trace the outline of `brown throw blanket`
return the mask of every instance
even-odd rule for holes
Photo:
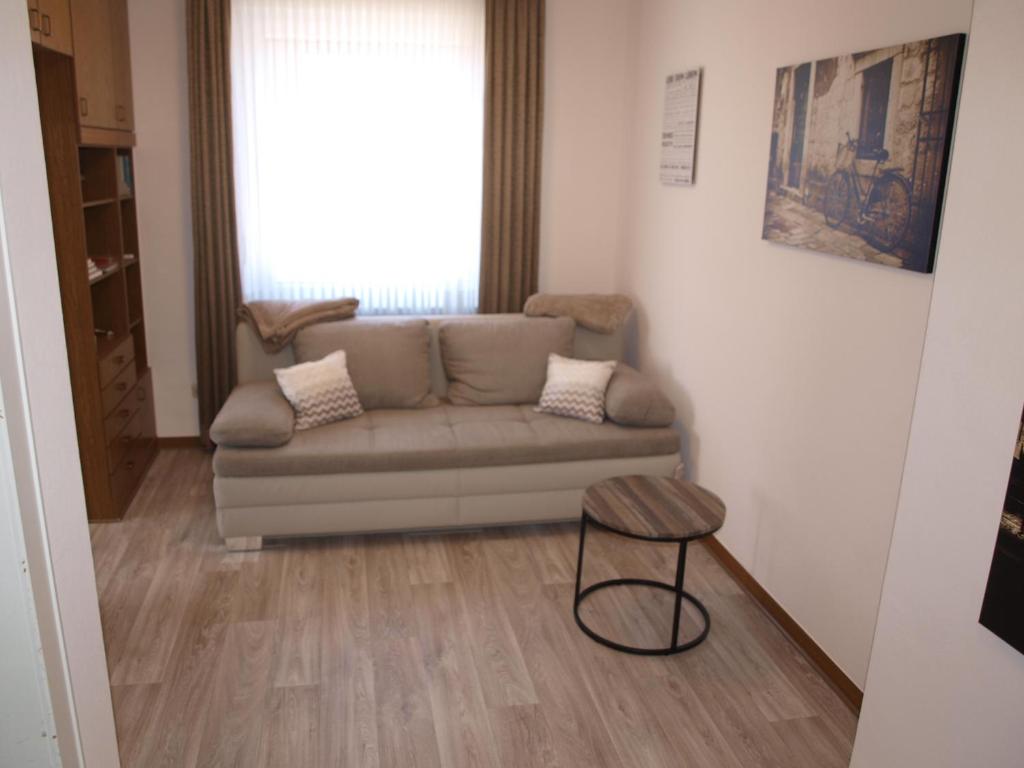
[[[626,296],[619,294],[549,294],[539,293],[531,296],[525,304],[524,313],[528,316],[570,317],[583,327],[596,332],[606,334],[613,334],[623,326],[633,306],[632,301]]]
[[[261,338],[264,348],[269,352],[279,351],[288,344],[299,330],[309,325],[316,323],[350,318],[354,316],[359,305],[358,298],[344,298],[333,300],[306,300],[292,301],[278,300],[256,301],[245,303],[238,309],[238,315],[250,323]]]

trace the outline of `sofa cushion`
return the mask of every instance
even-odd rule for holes
[[[439,330],[441,358],[449,381],[447,396],[454,405],[534,404],[538,402],[546,379],[548,356],[553,353],[569,358],[572,354],[575,325],[570,318],[529,318],[519,315],[496,315],[443,322]]]
[[[611,423],[593,424],[535,412],[531,406],[444,406],[433,410],[370,411],[357,418],[297,433],[287,445],[267,449],[219,447],[213,460],[217,476],[273,476],[330,474],[350,472],[402,471],[497,466],[674,454],[679,448],[678,434],[670,428],[630,428]]]
[[[336,350],[346,350],[348,371],[365,410],[415,408],[438,404],[431,392],[428,325],[425,319],[400,320],[368,318],[316,324],[300,330],[293,343],[296,359],[299,363],[317,360]]]
[[[587,361],[565,358],[552,353],[549,357],[547,377],[537,410],[565,417],[574,418],[598,424],[603,423],[605,416],[605,394],[610,379],[616,368],[616,361]]]
[[[675,408],[672,402],[658,387],[651,378],[625,364],[619,363],[609,383],[605,399],[605,407],[608,418],[621,425],[643,427],[659,427],[671,425],[675,418]]]
[[[318,360],[274,370],[279,387],[295,411],[295,430],[305,430],[340,420],[355,418],[364,412],[347,370],[345,350],[337,350]]]
[[[215,444],[245,447],[273,447],[285,444],[292,438],[295,422],[295,413],[275,381],[244,383],[234,388],[209,429],[210,438]]]

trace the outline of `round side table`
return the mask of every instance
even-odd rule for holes
[[[687,544],[717,531],[723,525],[726,511],[724,504],[716,495],[696,484],[670,478],[637,475],[612,478],[587,487],[583,499],[574,605],[575,620],[582,631],[597,642],[615,650],[640,655],[669,655],[692,649],[706,638],[710,629],[710,617],[702,602],[683,589]],[[666,646],[654,648],[628,646],[606,638],[589,627],[580,616],[580,606],[587,597],[597,591],[623,585],[653,587],[671,592],[675,595],[671,635]],[[640,578],[618,578],[598,582],[580,590],[587,529],[591,525],[626,537],[648,541],[679,543],[674,584]],[[692,604],[702,614],[704,627],[696,638],[683,643],[677,642],[683,600]]]

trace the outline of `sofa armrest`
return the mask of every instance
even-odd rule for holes
[[[675,418],[675,409],[672,403],[649,377],[627,365],[619,363],[609,383],[606,393],[606,414],[611,421],[626,426],[651,427],[663,427],[671,425]]]
[[[232,391],[210,428],[210,438],[216,444],[237,447],[275,447],[287,443],[293,435],[295,419],[294,411],[275,381],[260,381],[241,384]]]

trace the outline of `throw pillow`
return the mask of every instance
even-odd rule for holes
[[[599,424],[605,420],[605,393],[616,366],[616,361],[586,361],[567,358],[551,353],[548,359],[547,379],[536,411],[578,419]]]
[[[273,370],[282,392],[295,411],[295,430],[303,430],[340,420],[353,418],[361,415],[364,411],[347,369],[345,352],[338,350],[317,361],[302,363],[286,368]]]

